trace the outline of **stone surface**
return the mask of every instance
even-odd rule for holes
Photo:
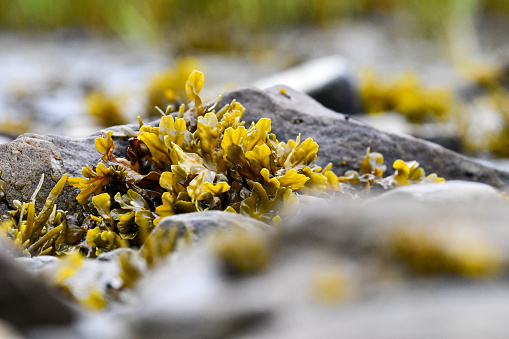
[[[82,168],[86,165],[94,166],[98,164],[101,156],[96,150],[94,144],[95,139],[101,135],[100,130],[89,137],[83,138],[72,138],[64,136],[51,135],[24,134],[10,143],[0,144],[0,178],[6,182],[6,198],[0,206],[0,212],[5,214],[13,200],[28,201],[37,187],[42,174],[46,177],[36,200],[36,208],[42,207],[50,191],[61,177],[66,173],[71,177],[81,177]],[[57,202],[57,208],[72,211],[80,208],[75,198],[80,190],[66,184]],[[137,128],[139,124],[134,125],[114,126],[104,130],[114,130],[116,148],[114,153],[119,156],[124,156],[128,145],[128,136],[126,136],[126,128],[130,129]]]
[[[228,296],[225,289],[231,287],[234,295],[234,287],[224,283],[219,273],[218,263],[208,249],[201,248],[190,253],[183,253],[181,260],[174,265],[162,266],[141,283],[139,290],[140,302],[129,321],[133,324],[136,332],[136,338],[148,337],[155,338],[163,338],[170,333],[173,338],[220,338],[232,332],[233,329],[264,313],[267,308],[264,301],[260,303],[261,310],[256,305],[249,303],[248,307],[235,303],[232,295]],[[171,286],[171,288],[162,290],[162,286]],[[201,319],[200,323],[195,322],[197,317]],[[244,296],[239,293],[238,297]]]
[[[509,335],[509,327],[503,319],[503,314],[509,310],[507,293],[509,289],[508,283],[483,285],[461,282],[454,284],[432,285],[424,283],[402,288],[396,291],[370,298],[354,303],[337,306],[323,306],[310,312],[302,312],[286,319],[269,330],[261,328],[234,336],[238,338],[280,338],[284,337],[297,338],[330,338],[334,337],[357,338],[469,338],[481,337],[503,338]]]
[[[191,231],[193,235],[199,239],[217,231],[227,231],[237,227],[251,231],[260,231],[272,229],[272,227],[255,219],[238,214],[215,210],[206,211],[173,215],[162,219],[155,228],[167,231],[172,227],[177,227],[180,233],[182,233],[186,230]]]
[[[292,221],[284,234],[290,243],[315,243],[319,246],[334,249],[352,258],[369,255],[378,256],[380,247],[384,247],[389,233],[401,230],[424,230],[424,234],[437,234],[444,232],[440,237],[444,236],[452,243],[464,235],[487,242],[503,257],[505,261],[509,261],[509,229],[505,224],[509,217],[506,201],[494,193],[489,186],[464,182],[454,182],[449,185],[439,184],[428,184],[417,185],[411,190],[407,187],[400,187],[381,195],[362,204],[349,204],[344,201],[335,201],[308,206],[306,211]],[[455,188],[471,197],[460,197],[450,191]],[[480,200],[474,200],[474,193],[479,194]],[[431,185],[443,186],[434,190]]]
[[[262,89],[278,85],[284,85],[289,86],[299,91],[306,93],[326,107],[338,112],[345,113],[357,113],[362,111],[360,100],[356,88],[354,77],[354,73],[351,66],[345,58],[338,55],[335,55],[311,60],[290,69],[275,74],[269,77],[258,80],[252,86]]]
[[[438,184],[424,184],[404,186],[394,190],[390,190],[371,200],[367,203],[373,205],[382,202],[386,204],[403,202],[409,199],[417,203],[440,207],[443,204],[458,206],[474,206],[477,208],[486,208],[505,207],[507,203],[498,191],[491,186],[480,183],[453,180]]]
[[[10,204],[12,200],[28,201],[37,187],[42,174],[45,176],[45,181],[37,197],[36,206],[42,207],[49,193],[58,180],[66,173],[72,176],[81,176],[81,168],[86,164],[96,164],[99,158],[98,153],[94,154],[93,144],[94,138],[76,139],[60,136],[43,136],[31,134],[25,134],[10,143],[0,145],[0,164],[1,178],[7,183],[6,194],[6,199]],[[68,209],[73,202],[72,196],[77,194],[77,190],[67,185],[57,204],[59,209]]]
[[[464,148],[461,140],[456,131],[450,125],[446,125],[439,123],[410,123],[402,114],[392,111],[374,114],[355,114],[355,119],[372,126],[376,126],[376,128],[382,131],[394,134],[404,134],[413,136],[417,138],[429,141],[444,147],[455,152],[464,153]]]
[[[0,318],[23,331],[38,326],[44,326],[67,325],[71,323],[76,316],[75,311],[62,301],[60,297],[40,280],[36,278],[25,270],[10,258],[1,254],[0,259]]]
[[[433,143],[412,137],[382,132],[373,127],[327,109],[308,96],[284,86],[276,86],[263,91],[252,88],[235,89],[226,93],[222,96],[220,105],[226,104],[235,99],[247,108],[243,118],[248,124],[261,118],[272,118],[272,132],[276,134],[279,140],[294,139],[300,132],[302,140],[311,136],[320,146],[316,163],[323,166],[331,161],[334,169],[338,174],[350,169],[358,170],[367,148],[383,154],[389,169],[395,160],[400,159],[407,161],[414,160],[418,161],[428,174],[433,172],[450,180],[455,179],[482,182],[500,188],[509,186],[509,172],[502,171],[481,163],[471,158],[455,153]],[[285,87],[286,95],[281,95],[280,87]],[[342,165],[343,161],[347,164]]]

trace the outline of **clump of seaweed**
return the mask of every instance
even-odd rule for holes
[[[372,152],[368,147],[366,156],[361,163],[360,167],[360,171],[348,170],[343,176],[336,178],[339,182],[347,184],[351,187],[356,187],[363,186],[368,192],[373,186],[378,185],[386,189],[415,184],[423,182],[426,183],[438,183],[445,182],[444,178],[439,177],[434,173],[427,175],[424,170],[420,167],[418,162],[414,161],[406,162],[400,159],[396,160],[393,164],[394,174],[384,177],[383,176],[387,168],[384,164],[384,159],[383,155],[377,152]]]
[[[199,94],[204,82],[203,73],[194,71],[186,84],[186,94],[191,102],[188,111],[182,105],[177,116],[164,115],[158,127],[146,126],[141,121],[138,137],[129,139],[128,159],[113,156],[114,145],[111,131],[96,140],[96,149],[103,154],[101,163],[92,168],[86,166],[83,170],[83,178],[71,178],[68,183],[81,189],[77,199],[80,204],[89,206],[95,212],[85,221],[94,225],[87,233],[87,243],[101,253],[121,246],[121,241],[126,240],[133,244],[141,244],[161,218],[178,213],[217,209],[248,215],[267,222],[285,215],[296,205],[298,200],[293,191],[306,188],[325,192],[327,177],[320,173],[320,167],[310,165],[315,158],[319,146],[309,138],[302,143],[299,137],[286,143],[277,141],[276,136],[270,133],[270,119],[263,119],[247,128],[240,120],[244,110],[241,104],[234,101],[216,112],[214,107],[204,106]],[[318,189],[317,183],[322,184]]]
[[[147,104],[146,111],[151,116],[159,116],[159,113],[153,108],[158,107],[166,107],[170,105],[175,108],[180,106],[186,99],[186,94],[184,90],[188,76],[194,69],[198,68],[199,63],[197,59],[188,57],[177,61],[175,68],[169,68],[158,73],[150,80],[147,90]]]
[[[272,249],[268,239],[261,234],[256,233],[241,229],[234,229],[233,231],[224,234],[220,233],[212,236],[210,240],[216,255],[220,260],[227,274],[234,276],[241,275],[254,274],[266,270],[270,264],[271,254]]]
[[[247,128],[241,118],[245,108],[235,100],[216,111],[219,100],[214,106],[205,106],[199,94],[204,84],[204,77],[201,72],[193,71],[186,84],[186,94],[190,102],[187,112],[183,104],[175,115],[165,112],[158,127],[147,126],[141,120],[138,136],[130,139],[126,158],[113,156],[114,144],[111,130],[95,140],[96,149],[103,155],[101,163],[94,167],[83,167],[83,178],[70,178],[68,183],[82,190],[76,199],[92,212],[85,221],[88,229],[86,240],[88,246],[94,249],[92,256],[117,248],[129,245],[140,246],[161,219],[174,214],[217,209],[243,214],[268,223],[279,222],[297,208],[299,199],[295,193],[318,195],[339,193],[342,184],[380,184],[386,188],[426,181],[444,181],[432,175],[427,177],[417,162],[406,163],[400,160],[394,163],[396,174],[382,179],[385,168],[382,154],[369,152],[361,165],[361,173],[350,171],[340,178],[331,171],[332,164],[323,169],[311,163],[317,158],[318,145],[310,137],[302,142],[300,137],[281,143],[271,131],[271,119],[263,118]]]
[[[60,255],[75,249],[74,245],[69,245],[68,232],[68,226],[66,218],[66,212],[56,208],[56,201],[67,180],[67,175],[63,175],[49,194],[44,206],[38,214],[36,215],[35,200],[44,180],[44,175],[42,175],[39,185],[33,194],[29,202],[21,202],[16,199],[13,203],[17,210],[9,211],[9,216],[3,220],[0,226],[1,230],[0,234],[3,236],[5,244],[10,248],[15,255],[31,256],[48,255]]]
[[[104,92],[97,90],[91,92],[85,97],[85,101],[87,108],[87,112],[102,126],[122,125],[128,123],[122,112],[119,102],[118,98],[113,97],[106,95]]]
[[[453,106],[453,94],[449,90],[442,88],[425,87],[419,80],[415,73],[411,72],[407,72],[402,74],[393,80],[388,82],[383,82],[377,79],[372,71],[367,70],[361,74],[361,85],[359,89],[364,108],[367,113],[378,113],[390,111],[396,111],[403,115],[408,121],[419,123],[430,121],[441,121],[449,117]]]
[[[50,280],[52,284],[89,309],[98,310],[106,306],[113,294],[92,284],[84,289],[76,288],[73,282],[88,259],[121,248],[141,248],[136,252],[127,249],[119,250],[117,258],[121,289],[133,286],[145,269],[153,267],[183,244],[190,244],[194,236],[191,229],[179,230],[176,226],[165,229],[156,227],[162,218],[176,214],[208,210],[220,210],[252,217],[267,223],[280,224],[285,217],[294,213],[299,203],[298,195],[335,195],[349,189],[365,188],[368,192],[375,184],[385,189],[422,182],[440,182],[445,181],[434,174],[427,176],[417,163],[398,160],[393,164],[396,173],[384,178],[385,167],[383,155],[369,150],[360,167],[360,172],[348,171],[342,177],[333,173],[331,164],[323,168],[312,164],[317,157],[318,145],[310,138],[302,141],[299,134],[295,140],[280,142],[271,131],[271,120],[264,118],[248,127],[241,120],[245,108],[235,100],[216,111],[220,99],[213,105],[204,105],[199,94],[205,81],[202,72],[193,71],[185,84],[186,94],[190,102],[189,106],[181,105],[178,112],[172,115],[168,108],[157,127],[146,125],[139,119],[140,127],[136,137],[130,138],[126,158],[114,156],[113,131],[105,132],[95,140],[95,147],[102,155],[101,162],[95,166],[83,166],[82,178],[68,178],[65,174],[51,191],[42,209],[36,214],[35,199],[43,183],[43,177],[29,202],[14,201],[15,209],[1,222],[0,233],[15,255],[31,256],[50,255],[63,257]],[[270,264],[271,248],[264,237],[240,231],[212,236],[212,243],[215,253],[230,274],[239,275],[256,273],[268,268]],[[81,189],[76,198],[86,211],[82,225],[67,226],[66,212],[56,209],[56,201],[66,182]],[[337,276],[325,279],[334,298],[339,297]],[[5,193],[5,184],[0,180],[0,193]]]
[[[130,139],[126,158],[113,155],[114,145],[111,130],[95,140],[96,149],[103,155],[99,164],[93,167],[85,166],[82,171],[83,178],[68,178],[69,184],[80,189],[77,200],[87,211],[82,225],[69,230],[64,212],[56,209],[55,203],[68,177],[63,177],[51,192],[41,212],[35,216],[35,198],[43,180],[29,202],[14,201],[16,208],[2,224],[3,232],[18,255],[59,255],[77,250],[87,257],[95,257],[115,249],[129,247],[141,247],[161,219],[174,214],[217,209],[246,215],[268,223],[279,223],[299,206],[298,194],[318,195],[337,194],[350,188],[364,187],[368,190],[375,185],[387,188],[423,182],[440,182],[445,181],[433,174],[427,176],[418,163],[398,160],[393,164],[394,174],[383,177],[386,168],[382,154],[368,150],[359,171],[348,171],[341,177],[331,171],[332,165],[322,168],[311,163],[317,158],[318,145],[311,138],[301,141],[300,137],[281,143],[271,132],[271,120],[264,118],[246,128],[241,118],[245,108],[235,100],[216,111],[218,103],[212,106],[204,105],[199,94],[204,84],[204,75],[194,70],[186,84],[186,94],[190,102],[188,109],[182,104],[177,114],[163,116],[158,127],[146,126],[141,120],[138,135]],[[169,245],[163,248],[157,244],[146,244],[143,255],[149,266],[173,250],[176,239],[176,233]]]

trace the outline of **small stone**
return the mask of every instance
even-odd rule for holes
[[[251,218],[239,214],[221,211],[204,211],[200,212],[178,214],[163,218],[157,225],[152,234],[157,234],[162,235],[156,230],[160,229],[168,232],[172,227],[176,227],[181,236],[186,230],[191,232],[195,240],[200,240],[209,235],[215,232],[223,230],[229,230],[239,228],[249,230],[256,230],[258,231],[271,229],[271,226]]]

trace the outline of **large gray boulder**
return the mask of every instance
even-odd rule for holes
[[[81,169],[86,164],[96,165],[100,156],[94,149],[94,137],[75,139],[62,136],[26,134],[9,143],[0,145],[0,163],[1,179],[6,182],[6,200],[10,205],[13,200],[28,201],[32,195],[38,184],[42,174],[44,174],[45,180],[36,200],[36,206],[42,207],[50,191],[60,178],[66,173],[72,176],[81,176]],[[77,204],[75,198],[79,191],[67,185],[57,204],[59,209],[73,209]],[[4,205],[2,211],[4,214],[8,206]]]
[[[482,182],[500,188],[509,186],[509,172],[502,171],[481,163],[473,159],[448,150],[433,143],[412,137],[382,132],[374,127],[357,121],[344,115],[332,111],[324,107],[310,97],[285,86],[276,86],[263,91],[252,88],[243,88],[230,91],[223,95],[220,104],[224,105],[235,99],[243,105],[246,109],[243,119],[249,124],[263,118],[270,118],[272,122],[272,132],[282,141],[296,138],[300,132],[302,140],[311,137],[320,147],[316,163],[323,166],[331,162],[336,173],[341,173],[350,169],[358,170],[369,146],[373,152],[381,152],[384,156],[389,169],[395,160],[400,159],[407,161],[414,160],[418,161],[427,173],[434,172],[447,179],[455,179]],[[285,89],[285,95],[280,92],[281,87]]]

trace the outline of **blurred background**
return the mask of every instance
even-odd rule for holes
[[[183,90],[188,74],[194,69],[203,70],[206,80],[203,95],[208,101],[232,87],[266,83],[263,79],[293,79],[276,76],[287,69],[303,82],[318,82],[324,89],[330,79],[326,74],[342,77],[348,89],[347,105],[328,107],[393,132],[411,134],[438,142],[454,150],[488,159],[509,157],[509,97],[508,92],[509,58],[509,1],[505,0],[245,0],[153,0],[145,1],[123,0],[2,0],[0,6],[0,130],[5,141],[27,132],[61,134],[77,137],[87,135],[105,126],[136,122],[137,115],[148,118],[160,116],[155,105],[165,110],[168,105],[175,107],[186,100]],[[333,69],[338,63],[323,62],[320,72],[299,72],[299,65],[331,55],[342,63],[341,70]]]

